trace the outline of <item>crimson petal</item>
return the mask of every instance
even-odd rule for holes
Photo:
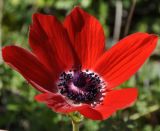
[[[100,74],[105,80],[107,83],[107,88],[110,89],[115,87],[119,85],[131,77],[141,66],[150,55],[156,46],[156,45],[158,38],[158,37],[154,35],[150,35],[145,33],[135,33],[123,39],[114,46],[103,55],[95,65],[94,68],[94,70]]]
[[[94,120],[104,120],[108,118],[114,113],[118,110],[121,109],[125,108],[131,105],[132,104],[133,104],[137,97],[138,92],[136,88],[126,88],[128,89],[115,90],[108,92],[104,100],[103,104],[95,108],[87,107],[86,107],[83,109],[78,111],[86,117]]]
[[[87,118],[89,118],[93,120],[103,120],[108,118],[109,117],[119,109],[125,108],[129,106],[136,100],[137,96],[137,89],[135,88],[128,88],[126,89],[116,90],[108,92],[108,93],[105,98],[103,104],[95,108],[90,107],[90,106],[85,104],[80,106],[74,106],[66,102],[65,98],[60,95],[61,94],[48,93],[40,94],[35,97],[35,98],[37,101],[46,103],[50,109],[51,108],[54,111],[62,113],[67,113],[75,111],[78,111]]]
[[[104,99],[103,106],[106,107],[110,107],[118,109],[122,109],[127,107],[134,103],[134,102],[137,98],[138,92],[137,88],[125,88],[127,89],[113,90],[107,93]]]
[[[40,94],[36,96],[35,95],[35,99],[39,102],[43,102],[44,103],[50,108],[54,111],[57,112],[62,113],[66,113],[64,114],[76,111],[86,109],[84,108],[89,106],[85,104],[83,105],[78,106],[78,105],[76,106],[72,105],[66,101],[66,100],[63,96],[59,94],[49,93],[43,93],[45,94]]]
[[[77,56],[75,53],[74,49],[73,49],[69,38],[66,30],[63,26],[56,18],[56,17],[49,15],[45,15],[37,13],[33,15],[33,23],[30,28],[29,41],[31,47],[36,56],[50,69],[52,69],[55,74],[56,72],[56,75],[63,70],[68,69],[70,69],[78,60]]]
[[[102,113],[100,113],[94,109],[93,109],[88,105],[85,104],[80,106],[74,106],[66,102],[66,101],[60,94],[48,93],[43,93],[45,94],[40,94],[36,96],[35,95],[35,99],[39,102],[47,103],[45,104],[54,111],[57,112],[62,113],[66,113],[64,114],[76,111],[78,111],[85,116],[85,117],[90,118],[94,120],[99,120],[103,118],[101,114]]]
[[[73,45],[81,61],[82,67],[82,68],[86,69],[86,68],[90,69],[97,59],[98,58],[101,56],[104,50],[105,42],[105,38],[102,26],[100,24],[97,19],[85,12],[81,9],[79,7],[75,7],[71,13],[67,16],[64,22],[64,25],[67,30]]]
[[[93,108],[92,108],[88,106],[89,107],[85,107],[84,109],[79,110],[79,112],[87,118],[89,118],[93,120],[102,120],[103,118],[102,114],[98,111]]]
[[[15,46],[7,46],[2,49],[2,54],[4,61],[8,63],[8,64],[14,68],[24,76],[34,87],[43,92],[47,92],[49,91],[54,92],[56,89],[54,85],[54,79],[55,79],[53,75],[47,70],[33,54],[29,52],[22,48]]]

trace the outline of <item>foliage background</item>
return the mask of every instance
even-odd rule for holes
[[[16,72],[11,69],[1,61],[0,66],[0,129],[6,129],[12,131],[71,131],[71,123],[67,117],[57,114],[45,107],[45,105],[35,102],[34,95],[38,93],[26,83],[26,81]],[[81,131],[156,131],[160,131],[160,51],[160,47],[158,46],[151,57],[139,71],[139,72],[128,81],[124,83],[121,87],[138,87],[139,91],[139,96],[137,102],[132,107],[118,112],[108,119],[104,121],[94,121],[86,119],[81,126]],[[2,18],[0,30],[3,36],[1,42],[3,46],[15,43],[20,46],[28,48],[28,27],[31,22],[31,17],[33,13],[38,12],[56,15],[62,21],[66,15],[77,3],[77,1],[71,0],[0,0],[1,12]],[[137,31],[152,33],[160,35],[160,0],[137,0],[136,6],[129,31],[129,34]],[[116,0],[79,0],[81,7],[99,19],[104,28],[107,39],[107,47],[110,47],[116,41],[113,39],[115,16]],[[125,27],[129,11],[132,5],[132,0],[126,0],[120,1],[123,6],[123,13],[122,26],[120,36],[123,37]]]

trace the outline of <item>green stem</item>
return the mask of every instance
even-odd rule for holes
[[[77,123],[72,120],[72,131],[79,131],[79,127],[80,123]]]
[[[73,130],[71,131],[79,131],[79,127],[84,118],[79,112],[73,112],[68,115],[71,119],[72,121],[72,126]]]

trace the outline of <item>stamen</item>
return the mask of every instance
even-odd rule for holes
[[[70,70],[67,72],[62,72],[57,83],[59,93],[66,97],[70,100],[72,100],[74,104],[86,103],[92,105],[90,106],[95,106],[103,101],[105,94],[106,96],[105,89],[105,83],[99,76],[99,75],[91,71],[87,70],[81,71],[79,68],[78,70],[74,69],[75,70]]]

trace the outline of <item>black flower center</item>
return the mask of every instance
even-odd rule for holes
[[[60,75],[58,83],[58,88],[59,92],[70,100],[72,100],[74,104],[85,103],[93,105],[97,105],[98,104],[102,101],[105,94],[104,92],[105,90],[105,84],[103,80],[95,73],[91,71],[87,70],[83,71],[79,70],[71,70],[67,72],[64,72]]]

